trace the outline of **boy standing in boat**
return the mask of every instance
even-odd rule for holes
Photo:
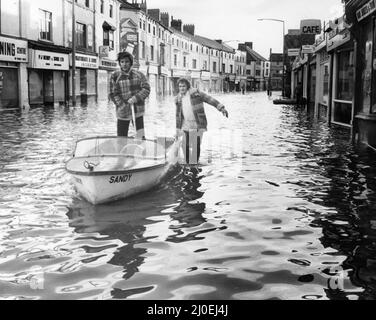
[[[207,131],[207,119],[204,107],[204,102],[213,106],[225,116],[227,119],[229,115],[224,105],[223,105],[218,101],[205,93],[196,89],[192,89],[189,81],[185,79],[178,79],[179,93],[175,100],[176,108],[176,118],[177,136],[183,134],[183,148],[185,159],[187,164],[196,165],[199,161],[201,153],[201,146],[204,132]]]
[[[118,55],[118,60],[121,70],[113,73],[110,80],[110,98],[116,106],[117,116],[118,121],[117,128],[118,136],[123,137],[127,137],[128,135],[130,123],[132,119],[132,111],[131,107],[133,106],[136,120],[136,125],[137,137],[141,139],[145,139],[144,121],[145,105],[145,100],[149,97],[151,89],[146,77],[140,72],[132,68],[133,64],[133,56],[127,52],[120,52]]]

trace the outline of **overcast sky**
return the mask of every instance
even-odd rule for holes
[[[261,18],[272,18],[286,20],[286,29],[299,29],[301,19],[320,19],[324,21],[340,16],[343,12],[343,8],[341,0],[227,0],[147,0],[148,9],[159,8],[163,12],[167,11],[170,15],[182,20],[184,24],[195,24],[197,34],[214,39],[221,39],[225,41],[233,40],[250,41],[254,42],[254,49],[268,59],[270,48],[272,48],[273,52],[282,52],[283,44],[283,28],[282,23],[265,21],[260,23],[257,19]],[[227,43],[237,49],[237,42]]]

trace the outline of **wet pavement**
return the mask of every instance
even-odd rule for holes
[[[115,114],[112,106],[106,103],[92,104],[75,108],[35,109],[23,114],[16,111],[0,110],[0,298],[11,299],[350,299],[375,299],[376,295],[376,193],[375,152],[352,147],[349,130],[329,127],[325,122],[312,121],[304,111],[293,106],[273,105],[264,93],[215,95],[230,111],[230,119],[225,119],[213,108],[207,107],[209,130],[204,139],[202,167],[198,173],[178,166],[159,188],[123,201],[95,207],[79,198],[64,170],[64,162],[68,160],[77,139],[89,136],[115,135]],[[174,133],[174,114],[173,97],[150,102],[146,119],[148,136]]]

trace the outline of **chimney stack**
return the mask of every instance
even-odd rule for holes
[[[169,14],[167,12],[163,12],[163,14],[162,12],[160,16],[161,18],[161,24],[168,28],[170,27],[170,22],[169,24],[170,19],[169,18]]]
[[[142,3],[140,4],[140,8],[143,12],[147,13],[147,4],[146,0],[142,0]]]
[[[195,34],[195,25],[193,24],[187,24],[183,26],[183,28],[184,32],[188,33],[194,36]]]
[[[160,9],[148,9],[147,11],[148,15],[154,19],[155,20],[159,22],[161,21],[161,16]]]
[[[172,15],[171,19],[172,17],[171,23],[171,27],[178,31],[182,32],[182,20],[180,19],[175,20]]]

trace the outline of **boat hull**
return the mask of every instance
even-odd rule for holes
[[[95,205],[103,204],[124,199],[129,197],[149,190],[160,184],[163,179],[166,175],[174,166],[178,164],[178,159],[180,144],[175,142],[167,151],[165,161],[159,165],[134,171],[114,172],[93,175],[70,172],[72,178],[72,182],[79,194],[86,200],[92,204]]]

